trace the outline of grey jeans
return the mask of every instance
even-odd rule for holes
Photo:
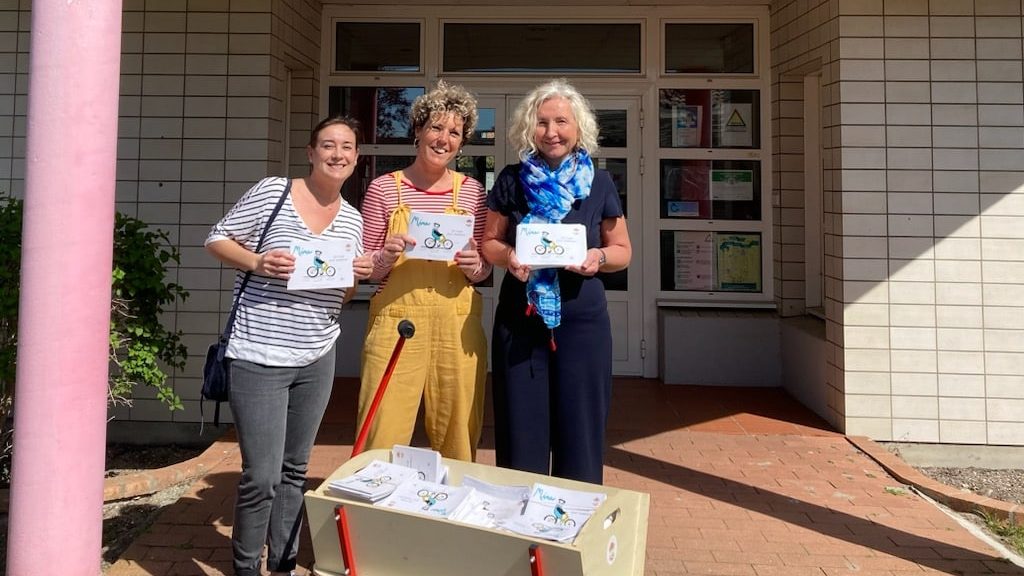
[[[324,357],[305,367],[271,367],[240,360],[230,362],[231,386],[230,402],[242,458],[242,471],[236,499],[232,538],[234,570],[237,576],[259,576],[261,555],[265,542],[268,548],[267,567],[270,571],[287,572],[295,567],[304,510],[303,500],[309,457],[321,420],[329,400],[334,379],[335,353],[333,348]]]

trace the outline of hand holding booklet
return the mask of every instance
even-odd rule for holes
[[[468,246],[474,230],[474,217],[451,214],[438,214],[413,211],[410,216],[408,227],[408,234],[414,238],[416,244],[407,248],[405,254],[407,258],[444,261],[451,261],[455,259],[455,254]]]
[[[586,228],[581,224],[530,223],[518,225],[516,231],[516,256],[522,264],[538,269],[576,265],[582,264],[586,258],[587,246]]]

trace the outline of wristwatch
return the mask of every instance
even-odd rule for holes
[[[598,248],[600,255],[598,263],[599,267],[603,266],[606,262],[607,261],[605,252],[602,248]]]

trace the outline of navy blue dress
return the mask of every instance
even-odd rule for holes
[[[600,279],[560,270],[559,281],[562,303],[561,324],[551,332],[536,313],[528,316],[525,283],[506,273],[501,287],[492,338],[492,372],[497,466],[602,484],[605,431],[611,393],[612,353],[611,329],[603,283]],[[589,197],[576,202],[561,223],[586,225],[588,249],[601,247],[600,222],[623,215],[616,189],[608,172],[597,169]],[[508,218],[506,242],[515,247],[516,227],[529,211],[519,177],[520,164],[508,166],[500,173],[487,199],[488,207]],[[553,335],[556,349],[550,349]]]

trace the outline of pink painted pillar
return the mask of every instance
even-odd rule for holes
[[[122,8],[121,1],[34,0],[32,4],[30,71],[18,355],[15,394],[15,434],[6,573],[11,576],[31,574],[95,575],[100,573],[110,299]]]

